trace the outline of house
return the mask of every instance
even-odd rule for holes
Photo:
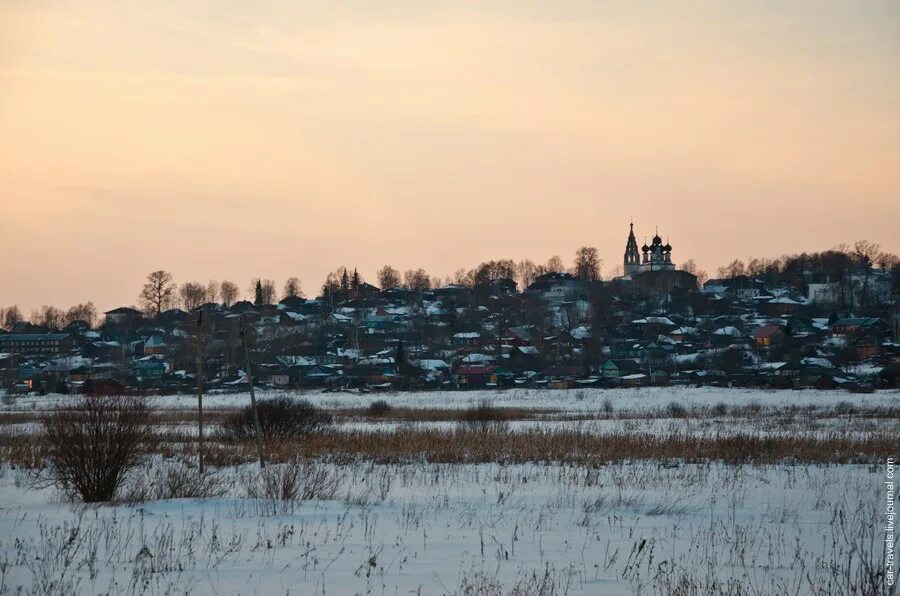
[[[360,299],[369,299],[374,298],[380,295],[381,289],[373,285],[366,282],[361,282],[352,292],[355,298]]]
[[[649,385],[651,378],[645,374],[636,373],[634,374],[630,374],[619,377],[619,379],[624,387],[631,387]]]
[[[479,387],[483,387],[489,382],[492,375],[498,368],[494,365],[472,364],[465,364],[458,367],[455,374],[456,374],[458,385],[470,388]]]
[[[893,286],[893,277],[889,271],[871,268],[867,269],[863,268],[852,272],[849,277],[851,296],[854,305],[884,304],[890,302]]]
[[[132,372],[134,376],[140,379],[157,379],[168,373],[168,366],[163,360],[155,357],[144,357],[132,363]]]
[[[604,377],[611,378],[621,378],[626,375],[629,375],[640,372],[641,369],[637,361],[630,359],[609,359],[601,368],[601,372]]]
[[[110,325],[124,325],[133,323],[143,319],[144,315],[141,311],[128,307],[120,307],[104,313],[106,323]]]
[[[478,285],[474,289],[474,293],[480,296],[510,296],[516,294],[517,285],[514,280],[506,278],[502,278]]]
[[[120,382],[116,380],[107,378],[108,379],[89,379],[84,382],[81,390],[84,394],[91,395],[105,395],[109,396],[122,395],[126,395],[131,392]]]
[[[144,344],[144,356],[155,355],[166,355],[167,345],[163,338],[158,335],[152,335]]]
[[[756,330],[753,337],[757,347],[764,349],[770,349],[781,345],[784,340],[784,333],[780,326],[776,325],[764,325]]]
[[[75,346],[74,338],[67,333],[8,333],[0,335],[0,352],[16,354],[38,354],[45,355],[67,353]]]
[[[777,316],[794,314],[800,309],[801,303],[786,296],[781,296],[759,305],[759,311],[768,316],[778,317]]]
[[[453,335],[453,343],[457,346],[477,346],[481,344],[480,339],[481,335],[480,332],[460,332]]]
[[[828,327],[833,334],[846,336],[849,335],[863,333],[871,333],[878,334],[882,332],[886,329],[886,325],[881,319],[874,317],[851,317],[837,320]]]
[[[584,293],[585,283],[569,273],[551,272],[538,276],[535,280],[525,291],[525,295],[538,296],[546,301],[556,303],[573,301]]]

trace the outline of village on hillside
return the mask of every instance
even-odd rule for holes
[[[296,289],[276,303],[273,290],[257,282],[254,300],[225,300],[203,302],[217,293],[183,293],[182,308],[169,308],[178,294],[170,277],[156,280],[159,299],[166,291],[171,299],[142,310],[125,306],[106,311],[100,324],[78,318],[64,323],[12,320],[0,334],[0,376],[4,393],[162,394],[195,391],[199,333],[205,390],[213,393],[246,390],[245,343],[254,384],[271,389],[312,388],[373,390],[420,389],[619,387],[678,384],[772,388],[845,388],[856,392],[896,386],[900,362],[897,262],[879,263],[875,257],[833,250],[768,262],[732,263],[718,279],[708,279],[694,267],[677,268],[671,245],[657,234],[639,249],[632,225],[626,243],[621,276],[601,282],[595,251],[571,271],[535,269],[522,286],[513,261],[486,262],[455,283],[433,284],[424,272],[411,272],[403,284],[397,271],[378,272],[388,289],[374,286],[346,268],[329,278],[317,299],[304,299]]]

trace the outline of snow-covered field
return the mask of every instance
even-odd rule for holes
[[[331,408],[366,408],[375,400],[384,400],[394,407],[464,409],[482,400],[488,400],[496,406],[530,409],[551,409],[569,412],[588,412],[601,410],[607,401],[618,411],[650,411],[665,407],[674,400],[688,407],[710,408],[722,403],[731,406],[757,405],[770,408],[819,406],[832,407],[842,402],[850,402],[859,407],[900,407],[900,390],[884,390],[869,394],[853,394],[840,390],[772,390],[679,386],[623,389],[602,389],[592,388],[565,390],[526,389],[371,393],[310,391],[278,392],[257,392],[257,398],[279,395],[289,395],[305,399],[319,406]],[[45,396],[15,398],[7,405],[0,406],[0,411],[50,408],[71,401],[71,396],[50,394]],[[235,393],[222,395],[204,395],[204,407],[211,409],[227,409],[249,405],[249,393]],[[194,409],[197,404],[196,397],[188,395],[150,397],[154,409]]]
[[[129,473],[118,504],[95,507],[70,503],[33,472],[0,462],[0,594],[575,594],[883,594],[883,542],[885,465],[879,464],[817,465],[786,461],[771,465],[725,465],[712,452],[698,464],[647,455],[642,459],[592,465],[550,463],[500,464],[376,463],[362,457],[337,463],[294,460],[259,470],[255,464],[213,468],[200,483],[192,460],[155,456]],[[782,435],[802,437],[883,437],[900,436],[900,391],[859,395],[838,391],[772,391],[702,388],[531,390],[365,394],[314,392],[292,394],[344,415],[336,421],[335,430],[393,431],[402,428],[454,428],[453,412],[486,399],[496,407],[526,410],[502,432],[571,430],[598,435]],[[71,396],[20,397],[0,408],[0,437],[30,443],[41,426],[35,413],[72,402]],[[192,433],[193,396],[151,397],[151,405],[170,420],[159,429]],[[362,411],[378,399],[396,408],[440,410],[439,416],[416,421],[381,420]],[[212,411],[237,409],[250,401],[246,394],[206,396],[204,405]],[[686,409],[679,414],[668,412],[673,401]]]
[[[363,463],[339,467],[319,465],[302,473],[315,479],[317,498],[280,501],[245,496],[257,471],[250,466],[218,471],[227,491],[220,498],[151,501],[135,506],[76,507],[58,502],[50,489],[28,489],[25,472],[5,470],[0,482],[0,591],[15,594],[109,594],[600,594],[673,593],[680,585],[702,595],[720,589],[725,593],[802,594],[831,585],[835,593],[855,594],[861,565],[879,565],[883,544],[875,533],[882,507],[884,471],[876,466],[782,466],[666,465],[645,462],[592,468],[550,465],[416,465],[386,466]]]

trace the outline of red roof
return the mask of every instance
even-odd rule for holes
[[[755,333],[755,338],[763,339],[764,338],[770,338],[774,336],[778,333],[782,332],[781,328],[776,325],[766,325],[759,328]]]
[[[497,368],[493,365],[460,365],[457,370],[457,374],[470,375],[490,374]]]

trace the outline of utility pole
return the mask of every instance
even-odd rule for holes
[[[240,334],[244,357],[246,372],[248,379],[249,391],[254,422],[256,446],[261,468],[265,468],[265,455],[260,421],[255,396],[250,360],[245,337],[245,329],[242,319],[240,329]]]
[[[204,473],[203,450],[203,381],[204,377],[203,370],[203,361],[202,308],[198,315],[197,325],[196,348],[196,374],[197,386],[198,408],[198,449],[199,471],[201,475]]]

